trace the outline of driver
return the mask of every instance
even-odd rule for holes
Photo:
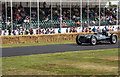
[[[107,31],[103,30],[102,31],[102,35],[107,35]]]

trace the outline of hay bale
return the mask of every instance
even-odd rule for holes
[[[70,40],[75,40],[76,36],[79,34],[79,35],[83,35],[94,34],[92,33],[81,32],[81,33],[71,33],[57,34],[50,34],[36,35],[23,35],[9,36],[1,36],[2,40],[2,44],[13,44],[28,43],[34,43],[49,42],[61,41]],[[113,32],[109,32],[112,33],[116,33],[119,37],[120,35],[120,31],[118,32],[119,31],[115,31]]]

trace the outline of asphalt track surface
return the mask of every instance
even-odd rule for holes
[[[54,45],[50,45],[36,46],[21,47],[7,48],[2,48],[2,57],[6,57],[19,56],[28,55],[39,54],[54,53],[62,52],[75,51],[79,51],[92,50],[105,49],[118,48],[119,45],[120,47],[120,42],[116,44],[114,44],[104,43],[93,46],[92,46],[89,44],[78,45],[76,44],[64,44]]]

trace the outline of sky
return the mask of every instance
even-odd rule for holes
[[[111,4],[116,4],[117,5],[119,1],[111,1],[110,0]],[[109,5],[109,3],[108,1],[106,5]]]

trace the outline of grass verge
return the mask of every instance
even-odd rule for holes
[[[47,42],[35,43],[27,43],[15,44],[6,45],[2,45],[2,48],[17,47],[21,47],[28,46],[36,46],[45,45],[49,45],[62,44],[70,44],[75,43],[75,40],[71,40],[67,41],[61,41],[51,42]]]
[[[3,66],[2,73],[3,71],[3,75],[114,75],[118,74],[118,50],[117,48],[115,49],[110,49],[98,50],[80,51],[67,52],[61,53],[55,53],[43,54],[33,55],[25,56],[7,57],[3,57],[2,59],[3,63],[2,68]]]

